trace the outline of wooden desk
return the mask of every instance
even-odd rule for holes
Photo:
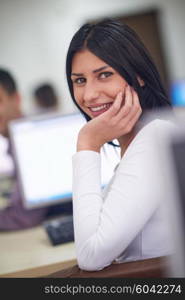
[[[39,277],[44,276],[47,274],[75,264],[76,260],[75,248],[74,243],[68,243],[56,246],[52,246],[43,227],[39,226],[34,228],[19,231],[9,232],[0,232],[0,277]]]

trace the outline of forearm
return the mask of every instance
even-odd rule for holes
[[[79,266],[83,269],[90,270],[89,263],[91,263],[96,270],[96,264],[99,258],[101,259],[101,255],[98,250],[99,246],[97,242],[96,232],[97,232],[99,227],[100,221],[100,216],[103,202],[101,190],[101,181],[100,156],[98,153],[90,151],[82,151],[73,155],[73,212],[74,218],[75,240],[77,252],[77,258]],[[97,256],[96,251],[98,254]]]
[[[78,221],[85,223],[80,225],[80,237],[86,238],[86,235],[95,232],[99,220],[99,216],[102,204],[101,189],[101,181],[100,156],[98,153],[90,151],[82,151],[73,155],[73,199],[74,213],[76,217],[76,234],[79,235],[78,228]],[[87,228],[85,224],[88,224],[88,233]]]
[[[101,179],[100,156],[98,153],[90,151],[82,151],[75,154],[73,158],[73,209],[74,219],[75,239],[77,254],[77,258],[80,268],[87,270],[98,270],[103,268],[112,263],[115,257],[119,254],[122,246],[117,238],[113,243],[112,237],[119,232],[119,227],[118,215],[117,211],[114,219],[114,211],[115,209],[119,211],[119,220],[122,215],[119,205],[114,206],[114,202],[113,199],[108,200],[108,206],[104,205],[101,188]],[[123,203],[122,199],[119,200]]]

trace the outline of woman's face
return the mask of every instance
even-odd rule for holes
[[[119,75],[120,74],[102,60],[96,56],[88,50],[82,50],[74,55],[72,62],[72,71],[71,78],[73,83],[73,87],[74,95],[76,101],[79,106],[89,117],[93,118],[99,115],[108,110],[115,100],[116,96],[120,91],[124,91],[127,83],[124,78]]]

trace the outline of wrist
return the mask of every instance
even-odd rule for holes
[[[102,146],[97,143],[96,139],[89,138],[86,134],[85,136],[81,134],[79,134],[77,144],[77,152],[79,151],[88,150],[98,152],[100,152],[101,147]]]
[[[100,148],[102,147],[99,147],[93,144],[87,143],[88,142],[83,143],[78,141],[77,144],[77,152],[85,150],[93,151],[98,152],[100,152]]]

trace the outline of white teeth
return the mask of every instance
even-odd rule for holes
[[[99,111],[109,106],[109,104],[103,104],[103,105],[97,107],[91,108],[93,107],[89,108],[94,112]]]

